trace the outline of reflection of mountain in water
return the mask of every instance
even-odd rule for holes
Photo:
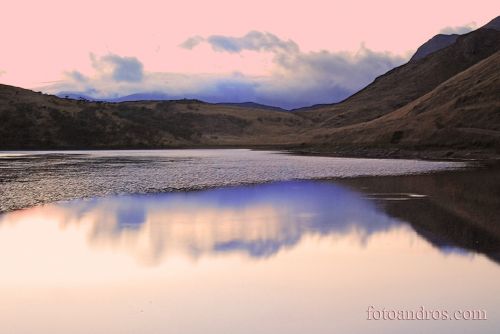
[[[409,222],[417,233],[441,250],[461,248],[467,250],[483,253],[496,262],[500,263],[500,204],[500,166],[496,164],[487,168],[469,169],[444,173],[422,175],[386,177],[382,178],[370,177],[354,179],[346,179],[340,182],[362,192],[374,192],[391,193],[396,192],[424,194],[428,196],[417,201],[390,201],[378,202],[381,209],[391,216]]]

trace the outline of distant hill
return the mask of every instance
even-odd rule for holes
[[[150,101],[158,101],[181,100],[181,97],[167,94],[162,92],[148,92],[138,93],[112,98],[96,98],[80,92],[69,92],[63,91],[56,94],[58,97],[77,100],[97,101],[106,102],[112,102],[116,103],[123,102]],[[287,110],[282,108],[249,101],[250,102],[244,102],[238,103],[234,102],[220,103],[214,103],[215,105],[239,107],[280,111],[285,111]],[[203,102],[198,100],[196,101]]]
[[[282,145],[289,145],[293,137],[302,127],[309,128],[312,122],[290,112],[238,106],[209,104],[196,100],[154,101],[123,102],[116,103],[67,99],[0,84],[0,149],[34,149],[51,148],[55,149],[102,148],[149,148],[215,146],[247,146],[267,144]]]
[[[77,100],[96,101],[96,99],[88,95],[82,93],[76,92],[68,92],[64,91],[57,94],[55,95],[61,98],[72,99]]]
[[[160,101],[181,100],[180,96],[175,96],[160,92],[148,92],[138,93],[112,98],[96,98],[80,92],[69,92],[63,91],[56,94],[57,97],[69,99],[91,101],[112,102],[116,103],[123,102],[150,101]],[[221,103],[214,103],[215,105],[239,107],[280,111],[287,111],[285,109],[278,107],[261,104],[248,101],[250,102],[245,102],[237,103],[233,102]],[[196,101],[203,102],[198,100]]]
[[[169,100],[173,99],[173,97],[167,94],[160,92],[150,92],[138,93],[112,98],[98,98],[87,95],[89,94],[78,92],[71,92],[63,91],[56,94],[57,97],[79,100],[97,101],[108,102],[120,102],[141,101],[150,100],[152,101]]]
[[[216,105],[229,106],[239,107],[250,108],[267,110],[282,111],[286,111],[288,110],[279,107],[271,106],[257,103],[253,102],[244,102],[240,103],[215,103]]]
[[[175,99],[174,97],[162,92],[145,92],[143,93],[137,93],[119,97],[115,98],[105,99],[103,99],[103,101],[112,102],[122,102],[143,101],[148,101],[146,100],[154,101],[158,101]]]

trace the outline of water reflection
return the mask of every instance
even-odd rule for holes
[[[169,193],[150,195],[129,195],[59,203],[10,213],[0,216],[0,224],[13,224],[27,216],[33,217],[42,216],[58,221],[59,226],[83,225],[87,232],[88,243],[95,247],[106,248],[128,252],[143,264],[154,265],[174,254],[181,254],[192,259],[220,254],[242,254],[254,259],[269,257],[284,249],[295,247],[305,236],[317,236],[348,239],[363,246],[372,235],[386,232],[392,229],[413,229],[423,238],[446,253],[467,254],[467,250],[483,252],[498,262],[497,254],[500,243],[498,238],[468,224],[455,220],[451,223],[447,216],[430,205],[425,196],[417,193],[388,193],[382,196],[359,192],[333,182],[307,181],[292,181],[250,186],[230,187],[202,191]],[[397,199],[397,204],[381,206],[379,200],[390,202]],[[425,219],[420,218],[425,212]]]
[[[443,251],[451,249],[456,252],[463,249],[486,254],[491,259],[500,264],[500,226],[498,217],[500,216],[500,164],[492,163],[481,168],[426,175],[398,176],[391,176],[382,178],[372,177],[338,180],[343,185],[367,194],[391,194],[397,193],[412,194],[422,194],[426,196],[418,201],[378,201],[379,208],[391,216],[409,222],[419,235]]]
[[[449,196],[450,187],[433,187],[432,176],[387,180],[384,187],[378,179],[350,180],[331,182],[287,182],[158,195],[121,196],[57,203],[0,215],[0,297],[0,333],[79,333],[215,333],[262,334],[399,333],[498,333],[499,323],[500,266],[478,253],[483,253],[493,260],[499,244],[495,226],[488,226],[476,211],[494,209],[480,200],[478,206],[464,205],[461,199]],[[366,321],[367,305],[414,310],[422,305],[429,309],[455,309],[476,308],[488,310],[488,321]],[[444,193],[451,199],[441,206],[436,204],[443,200]]]

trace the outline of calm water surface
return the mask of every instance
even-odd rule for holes
[[[0,333],[443,333],[498,333],[500,326],[500,226],[498,220],[500,197],[500,174],[497,169],[467,170],[461,164],[389,160],[314,158],[287,156],[274,152],[226,151],[164,151],[155,156],[150,152],[93,152],[85,154],[3,156],[2,168],[1,197],[4,211],[40,203],[48,204],[2,213],[0,217]],[[437,310],[478,309],[487,311],[488,321],[368,321],[366,310],[370,304],[378,308],[412,310],[421,307]],[[153,193],[158,189],[197,189],[201,190]],[[296,180],[294,179],[345,177],[332,180]],[[267,184],[252,184],[263,180]]]

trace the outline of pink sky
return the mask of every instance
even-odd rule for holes
[[[274,60],[274,53],[248,50],[237,53],[217,52],[205,42],[190,50],[178,46],[187,39],[194,36],[208,37],[214,35],[240,37],[251,31],[268,32],[285,41],[293,40],[304,54],[325,50],[334,54],[342,52],[351,58],[364,48],[376,52],[385,52],[407,59],[417,47],[444,28],[465,26],[478,27],[500,14],[499,0],[455,1],[361,1],[357,0],[345,1],[279,1],[261,0],[245,1],[223,0],[201,1],[93,1],[19,1],[2,3],[0,25],[2,49],[0,60],[0,82],[27,88],[45,87],[54,81],[67,80],[65,73],[75,70],[94,79],[96,74],[89,57],[91,53],[97,58],[112,54],[124,57],[135,57],[141,62],[146,73],[169,73],[225,76],[236,73],[259,78],[273,78],[281,73]],[[192,79],[187,86],[193,87]]]

